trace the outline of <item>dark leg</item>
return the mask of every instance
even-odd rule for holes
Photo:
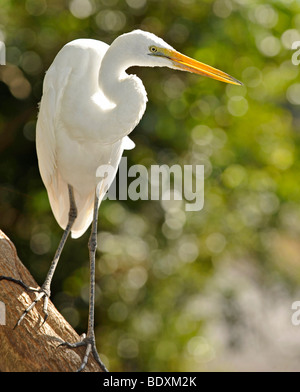
[[[18,321],[15,327],[19,325],[25,317],[28,312],[44,297],[43,313],[44,311],[44,323],[48,316],[48,301],[51,292],[50,289],[51,282],[63,248],[70,232],[75,220],[77,216],[77,210],[74,198],[73,190],[72,186],[68,185],[70,205],[69,218],[67,226],[64,232],[52,262],[44,283],[39,289],[35,288],[29,287],[19,280],[9,277],[4,276],[0,276],[0,280],[6,280],[11,281],[18,284],[28,291],[37,293],[36,299],[32,303],[24,312]]]
[[[99,198],[96,191],[94,205],[93,221],[92,224],[91,232],[88,245],[89,249],[90,265],[90,289],[89,310],[89,314],[87,335],[79,342],[73,344],[66,342],[63,343],[59,346],[66,346],[70,348],[74,348],[85,345],[86,347],[86,351],[81,365],[77,371],[79,372],[83,370],[88,362],[88,358],[91,352],[93,353],[95,359],[98,363],[103,371],[106,372],[108,371],[104,364],[102,362],[98,354],[96,347],[95,337],[94,330],[94,316],[95,294],[95,257],[97,246],[97,228],[98,214]]]

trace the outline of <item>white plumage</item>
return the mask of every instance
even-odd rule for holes
[[[127,136],[139,122],[146,108],[147,97],[145,89],[140,79],[134,75],[128,75],[125,70],[131,66],[163,66],[197,73],[230,83],[241,84],[235,79],[224,73],[180,54],[161,39],[150,33],[137,30],[118,37],[111,46],[97,40],[79,39],[66,44],[56,57],[45,76],[43,92],[37,124],[37,134],[36,138],[39,167],[43,181],[47,189],[50,202],[55,218],[61,227],[65,229],[68,222],[69,204],[68,184],[73,187],[78,215],[72,227],[72,238],[80,237],[86,230],[92,221],[94,193],[99,180],[96,176],[96,170],[101,165],[112,165],[117,170],[124,149],[133,148],[133,144]],[[108,179],[108,185],[113,181],[114,176]],[[104,197],[102,193],[99,202]]]
[[[59,225],[64,229],[68,223],[69,201],[68,184],[73,186],[75,202],[78,210],[78,215],[72,228],[72,238],[79,238],[89,226],[93,217],[93,208],[95,189],[99,180],[96,176],[97,167],[106,164],[112,165],[116,172],[124,149],[132,149],[135,145],[126,135],[132,131],[146,109],[146,93],[138,112],[138,120],[130,121],[125,116],[119,121],[115,103],[109,100],[99,88],[99,70],[104,56],[109,46],[99,41],[88,39],[79,39],[68,44],[60,51],[46,74],[44,82],[43,95],[38,116],[36,141],[40,173],[47,190],[52,210]],[[109,131],[113,127],[117,128],[115,133]],[[130,101],[127,110],[130,118]],[[114,175],[108,181],[109,186],[113,180]],[[99,201],[104,197],[103,192]]]
[[[38,115],[36,141],[39,166],[42,178],[47,190],[52,210],[57,221],[64,231],[43,285],[39,288],[27,287],[27,291],[32,291],[37,294],[35,299],[27,308],[17,322],[17,327],[38,302],[43,299],[44,323],[48,316],[48,302],[51,292],[51,282],[63,248],[70,231],[74,238],[80,237],[92,222],[91,234],[88,244],[90,260],[90,290],[89,315],[87,335],[76,343],[64,342],[60,344],[74,349],[85,344],[86,351],[78,372],[85,368],[91,352],[102,370],[107,371],[97,352],[94,329],[95,277],[95,257],[97,246],[97,225],[98,209],[106,190],[103,185],[109,187],[115,176],[123,151],[135,147],[128,135],[139,122],[146,108],[147,97],[145,89],[140,79],[134,75],[128,75],[125,70],[131,66],[163,66],[195,73],[236,85],[242,84],[225,73],[181,54],[161,39],[152,34],[137,30],[118,37],[111,46],[99,41],[87,39],[76,40],[64,46],[58,54],[46,74],[43,87],[43,94]],[[104,180],[97,176],[103,166],[113,168],[108,171],[108,177]],[[10,277],[0,276],[0,280],[5,279],[26,287],[25,283]]]

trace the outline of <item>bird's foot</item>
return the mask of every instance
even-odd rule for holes
[[[65,346],[72,349],[83,346],[86,346],[86,350],[81,365],[77,370],[77,372],[81,372],[86,367],[90,353],[92,352],[94,357],[96,361],[99,365],[103,372],[108,372],[107,368],[106,367],[101,360],[98,354],[96,346],[95,338],[94,336],[90,337],[87,337],[86,334],[83,334],[80,341],[76,343],[63,342],[57,347]]]
[[[11,281],[12,282],[19,285],[23,288],[28,292],[32,292],[36,293],[36,297],[35,299],[30,306],[28,306],[18,320],[15,326],[14,325],[14,329],[18,326],[19,326],[22,321],[26,316],[43,297],[44,301],[43,308],[44,316],[43,325],[46,321],[48,316],[48,302],[50,295],[50,289],[45,287],[38,288],[30,287],[20,280],[10,277],[4,276],[0,276],[0,281],[3,280]]]

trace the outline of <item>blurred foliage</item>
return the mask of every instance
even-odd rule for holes
[[[283,319],[290,329],[289,313],[300,282],[300,162],[298,158],[300,153],[300,96],[299,67],[292,63],[292,43],[300,40],[300,2],[293,0],[262,1],[238,0],[0,0],[0,39],[6,43],[6,66],[0,66],[0,228],[15,242],[20,258],[41,285],[62,233],[52,214],[38,170],[35,148],[35,126],[44,74],[62,46],[73,39],[88,37],[111,43],[119,34],[139,28],[155,33],[181,52],[221,69],[242,81],[245,86],[239,87],[168,69],[134,68],[130,70],[141,77],[148,93],[149,101],[143,119],[131,136],[137,147],[125,153],[129,165],[142,164],[148,167],[153,164],[203,164],[205,168],[205,205],[201,212],[186,212],[182,202],[136,201],[103,201],[99,216],[99,250],[97,258],[97,287],[96,330],[98,350],[111,370],[162,371],[203,370],[267,369],[274,368],[275,355],[269,357],[270,366],[260,363],[257,352],[263,357],[265,351],[292,332],[279,326]],[[87,323],[89,269],[87,244],[89,232],[79,240],[68,240],[53,280],[52,301],[79,333],[85,332]],[[256,319],[255,329],[261,334],[254,353],[243,362],[243,353],[254,340],[248,340],[251,327]],[[282,370],[300,366],[299,357],[289,352]],[[284,312],[277,312],[283,300]],[[230,361],[232,351],[237,359]]]

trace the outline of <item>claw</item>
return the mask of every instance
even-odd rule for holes
[[[66,346],[69,348],[74,349],[78,347],[85,346],[86,346],[86,350],[82,362],[80,366],[77,370],[76,372],[80,372],[83,371],[87,364],[90,353],[92,352],[96,361],[99,365],[102,371],[104,372],[108,372],[107,368],[106,367],[101,360],[98,354],[96,347],[95,341],[93,338],[89,338],[85,336],[85,333],[84,336],[82,340],[76,343],[63,342],[56,347]]]
[[[81,341],[80,342],[74,343],[64,342],[58,345],[57,348],[59,347],[66,346],[73,349],[81,346],[85,346],[86,344],[85,342]]]
[[[5,280],[10,281],[19,285],[25,289],[27,291],[32,292],[36,292],[40,289],[34,288],[32,287],[27,285],[23,282],[20,280],[10,277],[1,275],[0,277],[0,281],[3,280]]]
[[[37,296],[35,300],[31,303],[31,305],[27,307],[17,322],[13,329],[14,329],[21,324],[22,321],[26,316],[43,297],[45,297],[44,302],[46,298],[47,298],[45,293],[42,290]],[[44,324],[48,316],[47,308],[44,308],[43,310],[45,315],[43,323]],[[46,310],[46,313],[45,311]]]
[[[36,299],[28,306],[18,320],[13,329],[20,325],[22,321],[26,316],[43,297],[44,297],[44,306],[43,304],[44,319],[42,325],[46,322],[48,315],[47,309],[48,307],[48,302],[49,296],[43,288],[35,288],[28,286],[23,282],[14,278],[5,276],[0,276],[0,281],[5,280],[10,281],[19,285],[23,288],[28,292],[33,292],[37,293]]]

